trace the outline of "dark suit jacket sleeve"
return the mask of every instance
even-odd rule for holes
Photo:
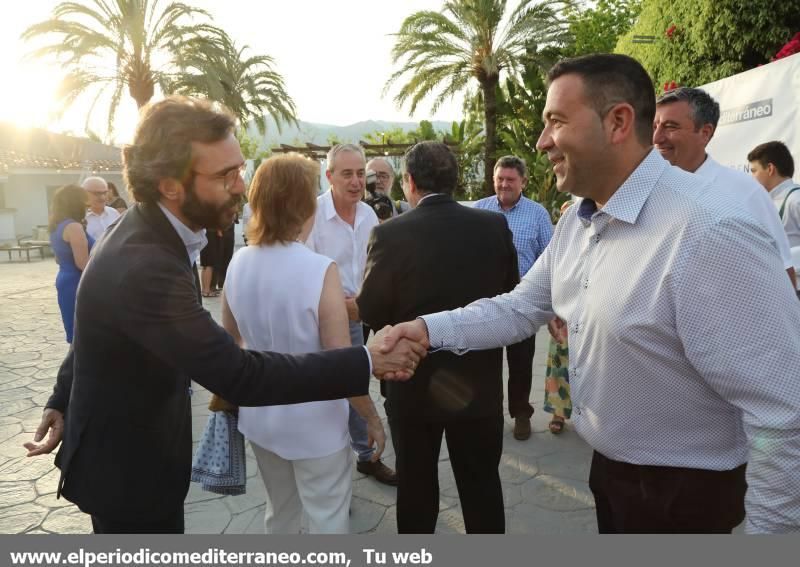
[[[126,335],[145,350],[230,402],[243,406],[275,405],[341,398],[368,394],[370,376],[368,356],[362,346],[297,356],[243,350],[237,346],[232,338],[199,303],[191,269],[182,265],[173,257],[149,258],[130,270],[124,284],[125,289],[121,296],[127,298],[117,323]]]
[[[509,270],[506,283],[506,291],[512,291],[520,281],[519,272],[518,255],[513,242],[513,235],[504,216],[501,217],[504,227],[505,242],[507,253],[510,257]]]
[[[48,400],[45,407],[55,409],[65,413],[69,401],[71,390],[73,375],[74,352],[71,345],[69,350],[59,369],[56,379],[56,383],[53,390],[53,393]]]
[[[380,226],[372,230],[367,249],[367,259],[365,271],[365,278],[356,301],[359,309],[359,314],[363,322],[376,332],[392,322],[391,306],[395,296],[393,270],[396,265],[387,247],[387,243]]]

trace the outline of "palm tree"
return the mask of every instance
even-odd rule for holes
[[[202,95],[222,103],[237,116],[242,127],[252,120],[262,135],[266,132],[266,113],[273,118],[280,131],[281,123],[296,123],[296,109],[293,101],[286,91],[282,76],[273,68],[274,60],[267,55],[245,56],[248,45],[238,48],[228,35],[222,32],[211,37],[209,41],[185,46],[174,61],[181,71],[171,88],[172,92],[190,95]]]
[[[81,95],[89,91],[97,90],[92,109],[103,93],[111,92],[108,120],[108,134],[112,133],[115,114],[125,88],[140,108],[152,99],[157,85],[164,93],[171,79],[172,61],[181,47],[188,42],[199,41],[218,30],[207,23],[193,23],[194,18],[211,18],[207,12],[180,2],[165,3],[158,0],[86,0],[63,2],[56,6],[50,19],[33,25],[23,32],[22,39],[31,40],[46,37],[52,42],[34,50],[30,55],[34,57],[54,58],[65,68],[67,73],[59,88],[63,111]]]
[[[394,99],[398,106],[410,101],[410,112],[414,112],[419,102],[429,95],[439,91],[432,104],[433,113],[447,99],[466,88],[473,79],[477,80],[483,100],[485,140],[484,161],[485,190],[491,191],[493,168],[496,157],[496,91],[503,71],[515,76],[526,65],[544,69],[551,61],[539,53],[539,46],[557,44],[566,38],[568,25],[560,15],[571,0],[524,0],[506,17],[506,0],[450,0],[445,2],[442,12],[419,11],[406,18],[400,27],[392,54],[394,64],[404,60],[399,70],[390,76],[386,89],[406,75],[408,79]]]

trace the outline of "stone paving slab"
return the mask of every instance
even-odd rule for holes
[[[67,350],[53,284],[58,266],[51,258],[29,263],[8,263],[0,260],[0,533],[91,533],[90,519],[66,500],[54,498],[59,475],[50,455],[27,460],[22,443],[31,439],[40,419],[43,404],[50,394],[57,369]],[[592,499],[587,484],[591,451],[568,424],[563,434],[557,437],[547,431],[549,415],[542,411],[544,366],[548,338],[544,330],[538,335],[534,371],[534,390],[531,397],[536,408],[531,439],[520,443],[511,436],[512,419],[505,415],[506,429],[501,467],[508,534],[564,534],[597,533]],[[186,500],[186,533],[264,533],[263,514],[269,504],[251,450],[247,448],[248,483],[246,496],[225,497],[205,492],[193,483]],[[395,489],[380,484],[354,471],[351,528],[354,533],[396,533]],[[464,533],[463,520],[445,442],[443,446],[439,465],[440,509],[436,533]],[[192,401],[194,439],[198,439],[206,423],[209,393],[197,385]],[[388,433],[377,381],[372,382],[371,393]],[[209,299],[206,306],[219,321],[219,299]],[[393,466],[395,453],[388,438],[384,461]]]

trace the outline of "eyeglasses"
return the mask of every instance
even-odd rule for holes
[[[383,172],[379,172],[375,174],[377,178],[384,181],[391,179],[393,176],[387,173]]]
[[[229,170],[227,172],[220,174],[209,174],[194,170],[192,170],[192,173],[214,179],[223,179],[223,187],[226,192],[229,192],[236,184],[238,180],[244,176],[248,165],[244,163],[239,166]]]
[[[108,195],[108,191],[104,191],[100,192],[96,191],[88,191],[88,193],[94,196],[101,197],[105,197]]]

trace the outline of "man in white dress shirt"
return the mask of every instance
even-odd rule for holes
[[[117,210],[106,205],[106,198],[109,192],[107,182],[103,179],[99,177],[88,177],[83,181],[82,186],[89,196],[89,208],[86,215],[86,229],[88,234],[93,237],[95,241],[99,240],[109,226],[121,216]]]
[[[665,93],[657,100],[652,143],[671,164],[708,179],[711,183],[711,189],[717,193],[721,199],[731,199],[754,217],[773,237],[793,287],[797,283],[788,241],[775,209],[769,198],[754,179],[746,173],[721,165],[706,153],[706,147],[715,133],[720,115],[719,104],[702,89],[682,87]]]
[[[595,449],[589,481],[595,500],[599,532],[729,532],[747,516],[747,532],[800,532],[800,380],[800,305],[789,285],[771,235],[749,213],[708,189],[708,181],[670,165],[651,145],[655,104],[653,83],[639,63],[627,56],[602,54],[562,61],[550,70],[543,131],[537,145],[553,163],[558,189],[583,198],[565,212],[548,247],[513,292],[395,326],[384,348],[403,336],[429,341],[431,348],[460,352],[512,344],[532,335],[555,314],[566,322],[570,351],[570,379],[575,429]]]
[[[771,200],[778,211],[791,247],[800,247],[800,186],[791,179],[794,173],[794,161],[790,152],[786,145],[779,141],[771,141],[756,146],[747,156],[753,177],[766,189]]]
[[[378,219],[373,209],[361,201],[365,191],[366,161],[364,151],[360,146],[352,144],[338,144],[331,148],[327,156],[326,176],[331,188],[318,198],[314,227],[306,243],[314,251],[336,261],[346,296],[345,300],[350,321],[351,340],[353,345],[364,344],[362,325],[355,300],[364,279],[368,241],[372,228],[378,224]],[[385,484],[397,485],[396,473],[380,460],[371,461],[374,448],[369,445],[366,424],[363,418],[351,406],[349,426],[352,447],[357,456],[357,470]]]

